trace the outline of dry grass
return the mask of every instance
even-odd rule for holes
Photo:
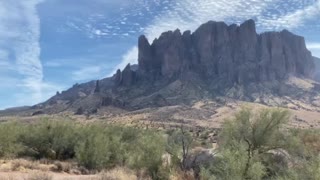
[[[319,154],[320,150],[320,133],[318,132],[309,131],[309,132],[302,133],[301,138],[302,142],[303,142],[305,147],[307,147],[307,149],[316,154]]]
[[[177,171],[172,175],[170,176],[170,180],[194,180],[196,179],[193,174],[194,174],[193,172],[189,171],[186,172],[182,171]]]
[[[1,160],[0,163],[0,172],[8,172],[12,171],[11,164],[9,164],[7,160]]]
[[[29,175],[27,179],[25,180],[52,180],[53,178],[53,176],[47,173],[43,172],[36,172],[34,173]]]
[[[73,169],[77,169],[78,168],[74,167],[72,163],[68,162],[63,162],[58,161],[54,162],[54,167],[52,169],[53,171],[60,172],[70,173]]]
[[[45,172],[50,172],[64,173],[81,175],[82,174],[88,174],[87,170],[82,168],[78,167],[76,163],[71,162],[67,162],[53,161],[43,159],[38,161],[34,161],[26,159],[15,159],[13,160],[4,160],[0,161],[0,172],[24,172],[24,173],[33,171],[34,170]]]
[[[99,176],[98,180],[138,180],[138,178],[135,172],[126,168],[123,168],[119,167],[112,170],[104,172],[102,172]]]
[[[24,159],[14,159],[16,160],[11,161],[11,170],[14,171],[24,171],[28,169],[29,170],[35,170],[40,169],[40,165],[39,162],[26,160]]]

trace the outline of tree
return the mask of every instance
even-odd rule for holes
[[[274,167],[277,164],[272,157],[278,152],[287,150],[290,146],[290,139],[287,132],[282,126],[289,120],[289,115],[288,111],[279,109],[264,109],[256,113],[247,108],[245,108],[236,114],[234,119],[228,120],[223,124],[221,133],[220,133],[218,141],[219,147],[219,155],[214,165],[213,164],[210,168],[211,173],[219,179],[231,178],[234,179],[262,179],[264,175],[271,176],[277,173]]]
[[[178,131],[174,131],[168,138],[168,142],[167,149],[168,153],[172,155],[172,157],[180,160],[180,166],[182,170],[186,170],[187,159],[189,155],[191,146],[193,141],[193,139],[191,135],[185,129],[181,124],[180,130]]]

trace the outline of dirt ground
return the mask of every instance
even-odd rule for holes
[[[35,172],[25,172],[27,173],[19,172],[0,172],[0,180],[44,180],[98,180],[100,176],[96,175],[74,175],[59,173],[55,173],[49,172],[51,173],[46,173],[34,171]],[[44,179],[47,177],[49,177],[48,179]]]
[[[35,161],[27,159],[7,159],[5,160],[0,160],[0,180],[100,180],[104,179],[117,180],[136,180],[138,179],[135,171],[129,169],[124,167],[117,167],[103,171],[99,172],[90,172],[87,170],[77,166],[71,161],[64,161],[66,162],[59,161],[51,162],[48,160],[42,159],[44,160]]]

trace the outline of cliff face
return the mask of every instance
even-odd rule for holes
[[[316,68],[315,72],[314,79],[319,82],[320,82],[320,58],[318,58],[314,57],[315,65],[315,70]]]
[[[307,49],[305,43],[304,38],[293,34],[286,30],[279,32],[268,32],[257,35],[254,20],[248,20],[239,26],[233,25],[229,26],[222,22],[209,22],[200,26],[193,34],[189,31],[182,33],[178,30],[165,32],[159,38],[154,40],[152,44],[149,43],[145,36],[141,36],[138,43],[139,51],[138,63],[139,67],[137,74],[134,78],[138,81],[144,79],[154,79],[152,80],[165,79],[170,80],[179,78],[189,72],[195,73],[202,77],[211,81],[222,82],[226,85],[241,84],[246,84],[254,82],[262,82],[287,79],[289,75],[310,78],[314,71],[314,64],[312,55]],[[132,82],[133,73],[128,72],[128,67],[121,73],[124,74],[122,81]]]

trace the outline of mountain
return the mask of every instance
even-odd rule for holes
[[[223,22],[216,22],[210,21],[200,26],[195,32],[187,31],[182,33],[178,30],[165,32],[151,43],[145,36],[140,36],[138,42],[139,53],[138,57],[138,65],[128,65],[122,70],[118,70],[113,77],[81,84],[77,84],[68,90],[57,94],[45,102],[29,108],[24,114],[53,114],[68,111],[77,114],[93,114],[101,111],[107,107],[114,107],[130,111],[153,107],[161,107],[177,105],[190,105],[201,100],[211,100],[218,101],[222,99],[232,99],[258,103],[273,106],[281,106],[297,101],[316,106],[320,106],[319,94],[320,90],[320,85],[311,80],[315,72],[314,58],[306,46],[304,38],[296,35],[286,30],[279,32],[268,32],[257,34],[254,20],[248,20],[239,26],[234,24],[229,26]]]
[[[315,80],[316,80],[320,82],[320,58],[314,57],[315,67],[316,71],[315,72]]]

